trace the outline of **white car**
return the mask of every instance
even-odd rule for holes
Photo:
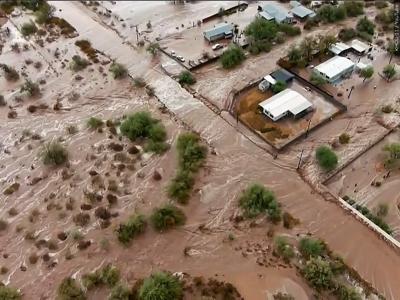
[[[183,56],[179,55],[177,57],[181,62],[185,62],[185,60]]]
[[[212,46],[212,50],[215,50],[213,51],[220,49],[224,47],[220,44],[216,44]]]
[[[170,53],[172,57],[176,57],[176,54],[174,50],[173,51],[172,49]]]

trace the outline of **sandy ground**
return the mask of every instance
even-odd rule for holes
[[[142,75],[155,90],[156,97],[175,115],[177,120],[157,112],[157,104],[139,91],[131,91],[125,83],[96,81],[102,89],[94,87],[83,93],[77,105],[73,106],[71,113],[47,111],[33,116],[18,118],[1,126],[1,135],[6,137],[4,145],[12,154],[1,153],[1,158],[8,170],[0,169],[1,178],[10,183],[18,175],[22,184],[20,190],[9,199],[2,196],[1,201],[5,205],[1,212],[4,217],[9,207],[16,204],[22,212],[10,220],[10,228],[0,236],[3,253],[11,254],[0,262],[9,266],[11,271],[3,280],[21,288],[29,299],[53,299],[56,287],[62,278],[72,274],[77,276],[106,262],[112,262],[121,267],[124,276],[129,280],[149,274],[152,270],[165,269],[221,277],[235,284],[245,299],[264,299],[276,290],[285,290],[295,295],[297,300],[311,298],[311,291],[294,270],[277,267],[260,267],[252,256],[246,258],[235,249],[236,243],[262,243],[269,226],[252,229],[235,230],[229,218],[237,211],[236,201],[240,192],[252,182],[259,182],[274,190],[284,209],[301,220],[301,224],[292,231],[292,235],[310,233],[325,240],[331,249],[343,257],[348,264],[389,299],[398,299],[400,295],[398,283],[400,259],[399,255],[362,224],[333,203],[327,202],[303,182],[293,166],[294,154],[274,160],[267,152],[238,131],[229,115],[217,115],[200,101],[192,96],[161,70],[158,59],[151,59],[143,50],[130,47],[112,30],[100,23],[100,18],[78,2],[54,2],[59,14],[76,28],[82,38],[89,38],[94,47],[127,66],[132,76]],[[87,173],[102,157],[110,155],[109,150],[102,147],[108,143],[108,134],[89,132],[82,124],[92,115],[115,118],[127,112],[144,108],[149,109],[167,125],[170,143],[174,142],[182,122],[199,133],[204,140],[215,149],[216,155],[210,155],[204,169],[199,176],[191,203],[183,209],[189,217],[187,225],[181,229],[160,235],[150,231],[127,250],[116,244],[113,230],[116,220],[109,229],[101,230],[93,222],[85,235],[94,242],[90,247],[71,260],[65,260],[62,254],[72,241],[61,242],[54,256],[57,266],[40,263],[23,271],[19,267],[35,247],[12,230],[23,221],[34,207],[45,209],[44,198],[54,191],[58,202],[66,201],[66,197],[82,191],[89,179]],[[164,185],[175,169],[174,150],[162,156],[143,157],[145,163],[138,162],[135,171],[127,172],[127,187],[129,194],[120,196],[115,211],[123,218],[136,208],[145,211],[164,200]],[[68,123],[78,123],[80,130],[78,134],[66,139],[72,152],[72,168],[78,176],[70,179],[72,186],[63,184],[59,172],[49,172],[38,164],[37,153],[40,143],[36,141],[32,150],[28,150],[27,142],[15,142],[19,137],[19,132],[28,127],[48,139],[60,135]],[[213,71],[198,75],[224,79],[209,92],[218,104],[235,85],[245,85],[256,64],[265,61],[265,72],[273,71],[275,60],[260,56],[247,61],[242,77],[237,69],[228,75],[215,67]],[[58,229],[72,226],[68,219],[59,220],[59,214],[41,214],[36,223],[24,225],[39,229],[41,238],[50,237]],[[49,83],[45,90],[59,92],[70,82],[60,79]],[[150,175],[154,168],[160,168],[165,179],[155,188]],[[49,176],[32,187],[27,186],[28,176],[35,173]],[[112,242],[108,253],[101,249],[99,242],[104,236]],[[232,232],[239,238],[232,245],[224,242],[228,232]],[[180,254],[186,246],[194,247],[194,255],[188,258]],[[108,159],[97,167],[103,175],[111,165]],[[136,175],[141,169],[146,174],[140,182]],[[277,56],[284,49],[277,48],[270,53]],[[94,153],[97,159],[86,159],[86,154]],[[204,225],[205,232],[199,231],[199,225]],[[262,70],[250,76],[260,76]],[[84,87],[75,87],[79,90],[85,91]],[[35,169],[29,169],[33,162]],[[92,299],[102,299],[103,295]]]

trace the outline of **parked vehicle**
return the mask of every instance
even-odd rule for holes
[[[185,60],[183,56],[179,55],[178,54],[177,59],[178,59],[182,62],[185,62]]]
[[[212,50],[216,51],[217,50],[222,48],[224,47],[220,44],[216,44],[212,46]]]

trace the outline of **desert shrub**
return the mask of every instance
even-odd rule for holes
[[[114,79],[120,79],[125,77],[128,75],[128,71],[125,66],[116,62],[113,62],[110,67],[109,70],[112,74]]]
[[[103,284],[103,281],[101,277],[101,272],[99,271],[95,271],[97,272],[88,273],[83,275],[82,278],[82,283],[84,287],[88,290],[90,290]]]
[[[68,153],[64,146],[57,142],[52,142],[45,144],[41,153],[42,160],[45,165],[54,165],[56,166],[64,164],[68,159]]]
[[[70,68],[75,72],[80,71],[84,69],[89,65],[89,61],[85,59],[78,55],[74,55],[70,64]]]
[[[385,66],[383,70],[383,73],[387,79],[392,79],[396,74],[396,70],[394,65],[393,64],[389,64]]]
[[[66,277],[61,283],[58,288],[57,292],[58,298],[56,299],[65,300],[86,300],[86,296],[84,292],[78,284],[75,279],[74,279],[70,277]]]
[[[259,215],[262,213],[266,213],[274,222],[280,220],[281,211],[278,203],[273,192],[265,188],[261,185],[257,184],[253,184],[244,191],[241,196],[239,200],[239,205],[244,211],[246,216],[251,218]]]
[[[302,255],[307,259],[314,257],[320,256],[324,253],[325,249],[323,242],[317,239],[307,238],[302,238],[299,243],[299,250]]]
[[[276,237],[274,241],[274,248],[276,253],[284,259],[284,261],[288,263],[289,262],[292,257],[293,259],[295,252],[294,254],[293,246],[289,244],[285,238],[280,236],[278,237]]]
[[[111,292],[108,298],[108,300],[130,300],[132,295],[131,290],[125,286],[123,285],[116,285],[116,286],[112,288]]]
[[[327,290],[331,288],[333,284],[333,273],[330,266],[329,262],[325,261],[320,257],[315,258],[313,257],[308,261],[302,271],[304,277],[315,289],[319,291],[323,290]]]
[[[168,273],[162,272],[158,272],[151,275],[150,277],[145,279],[142,285],[139,290],[139,300],[178,300],[182,299],[183,295],[183,288],[181,282],[175,277]]]
[[[284,33],[289,36],[296,36],[301,34],[301,30],[299,27],[284,23],[280,23],[279,25],[278,23],[278,29],[279,31]]]
[[[66,132],[71,135],[76,134],[79,130],[77,126],[75,125],[68,125],[66,128]]]
[[[1,64],[0,67],[4,72],[4,77],[5,75],[6,80],[11,81],[17,81],[19,78],[20,77],[18,73],[15,69],[15,68],[9,66],[5,64]]]
[[[249,44],[249,45],[248,49],[251,54],[256,55],[262,52],[267,52],[271,51],[272,47],[272,43],[266,40],[261,40],[257,41],[255,40],[251,40]]]
[[[46,2],[44,2],[35,12],[36,22],[39,24],[43,24],[45,23],[53,16],[55,9],[54,7],[50,5]]]
[[[220,59],[223,68],[227,69],[231,69],[241,64],[245,59],[246,58],[242,48],[237,46],[231,46],[226,50],[224,51]]]
[[[192,84],[196,83],[196,80],[192,73],[188,71],[183,71],[179,74],[178,81],[181,85],[184,84],[192,85]]]
[[[178,137],[177,144],[177,148],[179,156],[179,164],[181,169],[183,170],[195,172],[200,168],[206,156],[206,148],[200,144],[200,140],[199,136],[193,133],[183,133]]]
[[[133,79],[133,83],[135,87],[141,88],[146,86],[146,84],[145,80],[141,77],[136,77]]]
[[[327,81],[327,80],[320,75],[314,72],[313,71],[310,77],[310,82],[315,85],[318,86],[320,86],[328,82]]]
[[[147,223],[144,216],[142,215],[134,215],[130,217],[126,223],[122,223],[120,224],[118,229],[117,230],[118,240],[125,245],[128,245],[134,238],[143,233],[144,233],[146,226]]]
[[[103,120],[100,119],[95,117],[90,117],[92,118],[89,118],[87,122],[87,126],[92,129],[97,129],[103,126],[104,124]]]
[[[186,218],[182,210],[175,206],[170,204],[167,204],[163,206],[154,210],[151,216],[151,222],[154,228],[159,231],[162,231],[170,229],[176,226],[184,225]]]
[[[279,81],[279,79],[272,87],[272,92],[275,94],[279,93],[287,88],[287,84],[283,81]]]
[[[98,51],[92,47],[90,41],[86,40],[77,40],[75,43],[76,46],[79,47],[82,52],[86,54],[89,59],[94,62],[98,62],[97,53]],[[70,26],[67,22],[66,26]],[[73,28],[69,30],[74,30]]]
[[[383,105],[381,108],[381,110],[382,112],[387,114],[393,112],[393,110],[394,110],[392,105],[388,104],[389,105]]]
[[[31,22],[27,22],[23,24],[22,23],[21,29],[20,29],[23,36],[29,36],[37,32],[38,29],[34,23],[35,22],[29,21]]]
[[[362,300],[362,298],[357,291],[353,288],[340,284],[339,284],[334,293],[338,298],[340,300]]]
[[[300,221],[298,219],[293,217],[290,213],[286,212],[284,212],[282,216],[283,224],[284,227],[288,229],[292,229],[292,228],[300,223]]]
[[[18,300],[22,299],[22,296],[18,290],[14,288],[3,285],[1,285],[0,288],[0,299],[5,300]]]
[[[120,279],[120,274],[118,269],[114,266],[110,265],[106,265],[105,267],[94,272],[85,274],[82,277],[82,281],[84,286],[89,290],[93,289],[94,288],[105,284],[106,285],[110,287],[112,287],[116,286]]]
[[[260,41],[262,40],[271,42],[275,38],[278,31],[278,26],[275,22],[270,22],[262,18],[256,18],[245,28],[244,32],[247,37],[255,41]]]
[[[377,208],[377,213],[376,211],[377,216],[383,218],[381,217],[386,217],[389,211],[389,207],[388,204],[384,203],[380,203]]]
[[[295,298],[289,294],[280,292],[277,293],[273,295],[273,300],[295,300]]]
[[[360,32],[364,32],[370,35],[373,35],[375,30],[375,25],[371,21],[366,18],[368,17],[364,17],[360,19],[359,18],[358,24],[357,22],[356,29]]]
[[[38,84],[33,82],[29,79],[26,79],[25,83],[21,86],[20,90],[21,94],[22,92],[26,92],[31,97],[39,95],[40,91],[39,85]]]
[[[334,169],[337,165],[338,164],[338,160],[337,156],[329,147],[325,146],[321,146],[317,148],[316,153],[316,158],[320,167],[326,171],[330,171]]]
[[[343,42],[349,41],[353,39],[357,36],[357,31],[355,29],[351,28],[344,28],[340,30],[338,36],[340,40],[345,41]]]
[[[347,144],[349,143],[351,138],[350,139],[350,135],[346,133],[342,133],[339,137],[339,142],[342,144]]]
[[[158,52],[160,48],[160,45],[158,43],[154,42],[150,43],[146,49],[146,51],[148,51],[151,55],[155,56]]]
[[[167,192],[169,197],[177,201],[182,204],[186,204],[190,196],[190,192],[194,184],[194,179],[192,175],[189,171],[184,171],[180,170],[170,183]]]

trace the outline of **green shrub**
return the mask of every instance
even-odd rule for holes
[[[363,3],[359,1],[344,1],[343,4],[343,6],[346,11],[346,15],[349,17],[355,17],[363,14],[364,12],[363,7]]]
[[[151,221],[154,228],[159,231],[162,231],[170,229],[176,226],[184,225],[186,218],[182,210],[175,206],[170,204],[167,204],[163,206],[154,210],[151,216]]]
[[[131,290],[125,286],[121,285],[116,285],[118,286],[113,287],[111,291],[110,295],[108,298],[108,300],[129,300],[132,295]]]
[[[101,272],[99,271],[95,271],[97,272],[88,273],[83,275],[82,278],[82,283],[84,287],[88,290],[90,290],[96,287],[103,285],[103,281],[101,277]]]
[[[387,169],[392,169],[396,168],[398,163],[400,160],[400,143],[392,143],[385,145],[383,149],[386,154],[386,156],[384,164]]]
[[[342,5],[336,7],[329,4],[324,4],[317,12],[317,17],[321,20],[326,23],[333,23],[338,21],[343,20],[346,18],[346,10]]]
[[[315,85],[318,86],[320,86],[327,83],[327,80],[320,75],[314,72],[313,71],[310,77],[310,82]]]
[[[361,69],[360,73],[360,77],[364,78],[364,82],[367,79],[371,78],[373,76],[374,72],[374,70],[372,66],[367,66],[369,67],[366,67],[362,69]]]
[[[375,31],[375,25],[371,21],[366,18],[368,17],[364,17],[360,19],[359,20],[356,26],[356,29],[361,32],[364,32],[370,35],[373,35]]]
[[[146,86],[146,84],[145,80],[141,77],[136,77],[133,79],[133,83],[135,87],[141,88]]]
[[[80,71],[84,69],[89,65],[89,61],[83,58],[78,55],[74,55],[70,64],[70,68],[75,72],[76,72]]]
[[[278,31],[278,26],[275,22],[270,22],[262,18],[256,18],[245,28],[244,32],[246,36],[252,40],[257,41],[263,41],[261,40],[272,42],[276,36]]]
[[[319,240],[310,238],[302,238],[300,241],[299,246],[299,250],[302,255],[307,259],[314,257],[320,256],[324,253],[325,249],[324,243]]]
[[[23,24],[22,23],[21,29],[20,29],[23,36],[29,36],[37,32],[38,29],[34,23],[35,22],[29,21],[31,22],[27,22]]]
[[[41,153],[42,160],[45,165],[54,165],[56,166],[64,164],[68,159],[68,153],[67,151],[60,143],[56,142],[51,142],[46,144],[45,144]]]
[[[150,112],[141,111],[127,117],[127,119],[122,122],[120,126],[121,133],[125,136],[127,136],[130,140],[134,141],[139,138],[147,138],[150,134],[150,130],[157,121],[151,117]]]
[[[18,73],[15,69],[15,68],[9,66],[5,64],[1,64],[0,67],[4,72],[5,79],[8,81],[17,81],[19,78],[20,77]]]
[[[339,137],[339,142],[342,144],[347,144],[349,143],[351,138],[350,139],[350,135],[346,133],[342,133]]]
[[[337,155],[328,147],[326,146],[321,146],[317,148],[316,153],[316,158],[320,167],[326,171],[330,171],[337,167],[338,161]]]
[[[5,300],[18,300],[22,299],[22,297],[20,293],[17,289],[3,285],[4,286],[0,286],[0,299]]]
[[[239,200],[239,205],[244,211],[246,216],[251,218],[260,215],[261,213],[265,213],[275,222],[279,221],[281,216],[281,211],[278,203],[276,200],[275,195],[271,191],[266,189],[262,186],[258,184],[253,184],[244,191],[241,196]]]
[[[128,71],[125,66],[116,62],[113,62],[110,67],[109,70],[112,74],[114,79],[120,79],[125,77],[128,75]]]
[[[220,59],[222,64],[223,68],[227,69],[231,69],[241,64],[245,59],[246,58],[242,48],[237,46],[231,46],[226,50],[224,51]]]
[[[284,261],[288,263],[289,262],[292,257],[293,259],[295,252],[294,254],[293,246],[289,244],[285,238],[280,236],[278,237],[276,237],[274,241],[274,245],[276,253],[284,259]]]
[[[272,43],[266,40],[262,40],[258,41],[254,40],[255,41],[250,41],[248,49],[251,54],[256,55],[262,52],[270,52],[272,48]]]
[[[144,233],[146,226],[147,223],[144,216],[142,215],[134,215],[129,218],[127,222],[125,223],[120,224],[118,230],[117,228],[118,240],[125,245],[128,245],[134,238],[143,233]]]
[[[193,133],[182,133],[178,138],[177,143],[177,147],[179,158],[179,165],[182,170],[194,172],[198,170],[201,166],[203,162],[206,157],[206,148],[199,144],[200,140],[199,136]]]
[[[150,43],[146,49],[151,55],[155,56],[158,52],[160,48],[160,45],[158,43],[154,42]]]
[[[70,277],[66,277],[61,283],[58,288],[57,292],[58,298],[56,299],[63,300],[86,300],[86,296],[84,292],[80,287],[76,281],[76,280]]]
[[[272,92],[275,94],[279,93],[287,88],[287,84],[283,81],[279,81],[279,79],[272,87]]]
[[[387,203],[380,203],[377,208],[377,213],[376,213],[378,217],[386,217],[389,211],[389,207]]]
[[[355,29],[351,28],[344,28],[340,30],[338,35],[339,39],[340,39],[345,42],[349,41],[353,39],[357,36],[357,31]]]
[[[153,152],[157,154],[161,154],[165,152],[170,148],[169,144],[168,144],[164,142],[155,142],[151,140],[147,142],[144,148],[144,151],[147,152]]]
[[[162,272],[152,274],[149,278],[145,279],[142,285],[139,290],[139,300],[179,300],[183,298],[183,289],[182,285],[178,279],[168,273]]]
[[[319,291],[323,290],[327,290],[331,288],[333,284],[333,276],[334,276],[329,263],[325,261],[320,257],[314,258],[314,257],[307,261],[305,268],[304,266],[302,272],[306,280],[310,283],[312,287]]]
[[[87,122],[87,126],[92,129],[97,129],[101,127],[103,127],[104,123],[101,119],[95,117],[91,117]]]
[[[396,74],[396,70],[394,65],[392,64],[388,64],[390,65],[386,65],[383,70],[383,73],[387,79],[392,79]]]
[[[98,287],[105,284],[106,285],[110,287],[112,287],[116,286],[120,279],[120,274],[118,269],[114,266],[110,265],[106,265],[105,267],[94,272],[85,274],[82,277],[82,281],[84,286],[89,290],[94,289],[92,288]]]
[[[182,71],[179,75],[178,80],[181,85],[186,84],[191,85],[197,82],[196,81],[196,80],[192,73],[188,71]]]
[[[280,23],[279,25],[278,23],[278,30],[285,33],[286,35],[291,36],[296,36],[301,34],[301,30],[299,27],[284,23]]]
[[[168,194],[169,197],[177,201],[182,204],[186,204],[187,203],[190,196],[190,192],[194,184],[194,179],[191,173],[187,171],[184,171],[180,170],[169,185],[167,190]]]
[[[21,86],[20,91],[21,93],[26,92],[27,92],[28,95],[32,97],[36,96],[40,94],[40,89],[38,84],[33,82],[29,79],[26,79],[25,83]]]
[[[335,290],[335,294],[338,298],[340,300],[362,300],[362,297],[354,290],[356,289],[340,284],[339,285]]]

